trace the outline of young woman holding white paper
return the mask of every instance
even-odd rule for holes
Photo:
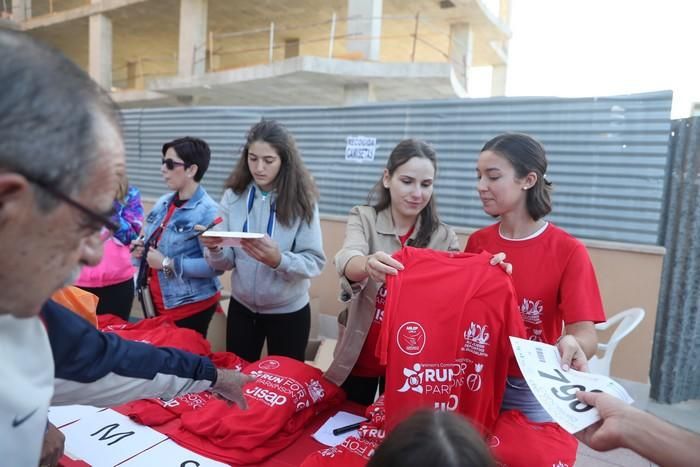
[[[257,232],[265,235],[257,239],[242,239],[240,247],[221,247],[222,238],[202,236],[201,242],[207,247],[205,258],[214,269],[232,270],[231,283],[232,296],[229,307],[227,326],[227,349],[250,361],[259,360],[265,339],[269,355],[283,355],[303,361],[310,328],[309,279],[320,274],[325,262],[317,203],[318,192],[311,176],[304,165],[293,137],[287,129],[276,121],[262,120],[250,129],[237,164],[227,181],[219,212],[224,221],[214,230],[224,231]]]

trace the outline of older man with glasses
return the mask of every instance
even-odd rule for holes
[[[143,397],[169,397],[210,389],[243,406],[242,385],[252,379],[238,372],[217,370],[209,359],[170,349],[161,349],[140,343],[121,340],[116,335],[100,333],[82,319],[47,299],[54,291],[71,281],[80,266],[97,264],[102,256],[101,231],[116,228],[109,219],[120,176],[126,169],[118,112],[107,94],[96,86],[81,70],[62,55],[20,33],[0,30],[0,291],[0,350],[3,360],[0,370],[0,460],[3,465],[38,466],[41,447],[47,425],[47,410],[52,398],[54,403],[78,403],[108,406]],[[55,465],[56,455],[41,462],[47,465]]]

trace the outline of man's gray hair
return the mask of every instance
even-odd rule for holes
[[[99,134],[97,130],[100,113],[119,130],[119,111],[107,94],[83,71],[61,53],[37,41],[24,33],[0,29],[0,171],[16,172],[50,185],[66,194],[76,193],[81,188],[99,154],[97,150]],[[53,206],[53,200],[41,190],[37,190],[38,202],[45,210]]]

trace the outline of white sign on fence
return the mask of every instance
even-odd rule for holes
[[[346,139],[345,160],[358,162],[373,161],[375,156],[376,148],[376,138],[372,137],[356,136],[348,136]]]

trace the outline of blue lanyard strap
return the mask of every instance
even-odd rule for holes
[[[267,233],[269,237],[273,236],[274,229],[276,221],[276,202],[272,201],[270,208],[270,214],[268,219],[267,228]],[[248,216],[251,211],[253,207],[255,196],[255,186],[251,186],[248,196],[247,203],[247,210],[246,219],[243,226],[242,231],[244,232],[248,232]]]

